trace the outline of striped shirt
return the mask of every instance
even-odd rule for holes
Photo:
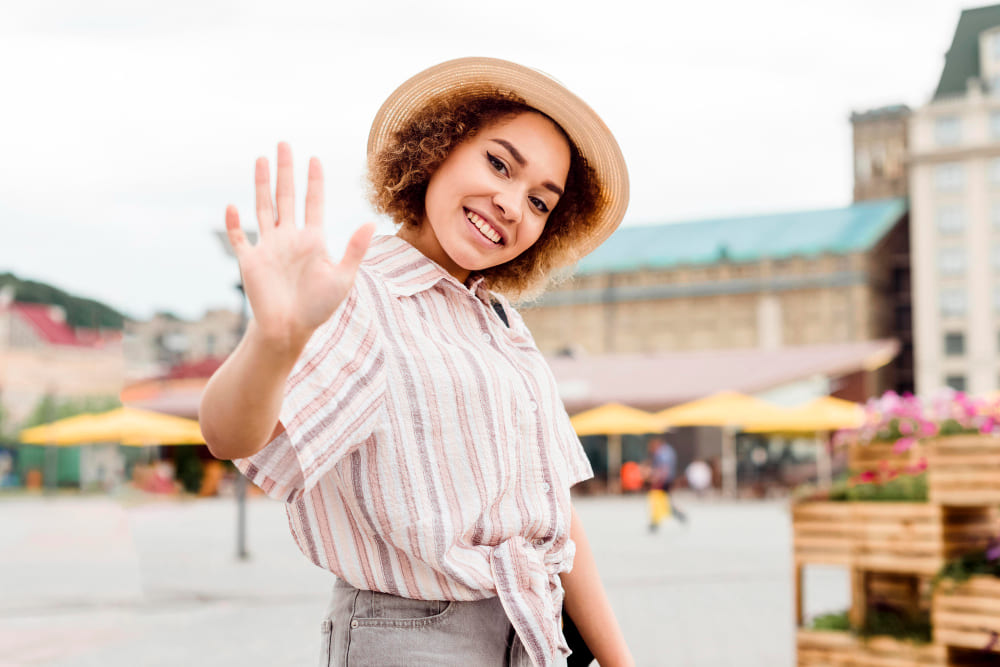
[[[503,299],[486,290],[480,277],[468,288],[401,238],[388,236],[376,238],[361,266],[351,293],[327,322],[314,333],[287,382],[280,418],[285,430],[256,455],[235,462],[248,478],[271,496],[285,501],[292,534],[301,551],[315,564],[330,571],[353,586],[416,599],[473,600],[497,596],[535,664],[547,665],[568,652],[560,627],[563,592],[558,574],[571,568],[575,548],[569,536],[571,510],[569,488],[593,473],[558,395],[555,380],[520,316]],[[490,304],[498,298],[510,321],[507,327]]]

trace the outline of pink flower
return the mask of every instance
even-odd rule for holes
[[[877,478],[877,474],[873,471],[869,470],[861,473],[855,477],[853,481],[857,484],[862,484],[874,482]]]
[[[896,441],[892,448],[893,453],[897,454],[901,454],[907,451],[914,446],[917,440],[913,437],[904,437]]]
[[[914,428],[912,422],[908,420],[901,420],[899,423],[899,430],[903,435],[908,436],[914,432]]]
[[[922,472],[926,470],[928,466],[927,458],[921,456],[917,461],[913,467],[915,472]]]

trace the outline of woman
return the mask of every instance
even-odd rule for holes
[[[565,665],[568,649],[560,625],[563,606],[603,666],[633,664],[597,574],[586,536],[570,503],[569,487],[593,474],[559,399],[554,380],[523,322],[504,295],[521,297],[538,290],[551,270],[571,263],[603,241],[619,224],[628,200],[627,170],[614,138],[593,111],[549,76],[499,59],[468,58],[440,64],[406,81],[385,103],[374,120],[368,147],[373,204],[401,225],[397,235],[373,239],[371,224],[356,230],[339,265],[328,258],[322,236],[322,173],[317,160],[310,161],[303,228],[295,226],[290,149],[279,144],[274,213],[266,159],[256,162],[256,185],[260,243],[248,245],[234,208],[227,209],[226,224],[255,317],[241,343],[210,381],[201,404],[202,430],[214,456],[235,459],[240,469],[269,495],[286,501],[292,534],[306,557],[338,576],[324,630],[323,665]]]

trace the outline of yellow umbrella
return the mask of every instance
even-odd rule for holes
[[[722,392],[666,409],[654,415],[672,426],[716,426],[722,428],[722,465],[723,491],[726,495],[735,496],[737,487],[736,470],[735,431],[738,427],[744,429],[757,423],[773,422],[784,417],[788,410],[754,397],[734,392]]]
[[[599,407],[579,413],[571,418],[571,422],[578,435],[634,434],[657,433],[664,429],[663,422],[650,413],[617,403],[610,403]]]
[[[776,421],[785,417],[788,410],[757,398],[735,392],[721,392],[716,394],[666,409],[654,415],[671,426],[700,426],[741,427],[744,431],[751,425]]]
[[[20,432],[20,442],[27,444],[52,445],[67,445],[90,444],[91,441],[79,441],[77,435],[82,430],[90,427],[94,418],[93,414],[88,413],[69,417],[45,424],[25,429]]]
[[[616,492],[620,490],[620,479],[622,440],[622,435],[631,434],[660,433],[664,428],[662,420],[647,412],[616,403],[611,403],[577,414],[570,419],[577,435],[608,435],[608,481],[612,491]]]
[[[857,428],[864,423],[864,410],[859,404],[834,397],[826,396],[814,400],[804,405],[788,409],[784,417],[771,423],[759,421],[743,429],[748,432],[765,433],[810,433],[835,430],[846,428]]]
[[[832,483],[832,464],[826,444],[827,432],[847,428],[856,428],[861,426],[865,419],[864,410],[860,404],[833,397],[828,396],[818,398],[804,405],[789,409],[785,418],[771,423],[758,423],[745,429],[750,432],[765,433],[815,433],[817,475],[821,485],[829,487]]]
[[[205,444],[197,421],[133,408],[124,407],[98,414],[80,415],[23,430],[20,434],[20,441],[30,444],[59,444],[63,445],[105,442],[115,442],[130,446],[173,444]]]

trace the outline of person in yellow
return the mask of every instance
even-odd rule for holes
[[[676,453],[672,446],[663,438],[653,438],[649,443],[650,460],[648,482],[649,486],[648,497],[650,519],[649,532],[656,532],[662,521],[672,515],[676,516],[679,521],[686,522],[686,515],[671,503],[669,492],[676,477],[677,463]]]

